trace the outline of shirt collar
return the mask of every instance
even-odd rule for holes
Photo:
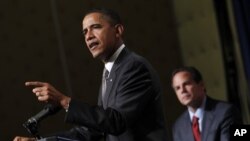
[[[188,111],[190,116],[191,122],[194,115],[195,116],[202,120],[203,119],[205,106],[206,100],[207,99],[205,95],[205,98],[204,98],[201,106],[197,109],[195,113],[193,113],[188,107]]]
[[[111,70],[115,61],[118,57],[121,52],[125,46],[123,43],[115,52],[110,58],[109,60],[105,62],[105,67],[110,73],[111,71]]]

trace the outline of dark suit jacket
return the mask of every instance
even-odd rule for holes
[[[66,118],[66,122],[82,126],[73,129],[66,134],[71,137],[82,140],[96,140],[88,135],[95,135],[99,133],[106,138],[106,141],[162,141],[166,140],[165,126],[162,101],[161,96],[162,91],[158,77],[150,64],[143,58],[125,48],[124,48],[115,62],[108,78],[106,94],[103,102],[99,95],[98,106],[89,106],[88,104],[72,99]]]
[[[207,97],[206,103],[205,105],[204,118],[202,122],[202,126],[201,141],[229,141],[230,136],[229,133],[229,129],[230,125],[234,124],[241,123],[241,117],[238,111],[235,107],[230,104]],[[192,131],[192,127],[190,117],[188,111],[186,111],[178,118],[173,127],[173,135],[174,141],[194,141],[194,139]]]

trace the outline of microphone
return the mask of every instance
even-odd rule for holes
[[[56,113],[62,109],[62,107],[61,106],[57,106],[50,104],[46,104],[44,108],[38,113],[34,116],[28,119],[23,125],[32,135],[38,136],[38,132],[37,127],[38,129],[38,123],[45,118]]]
[[[28,122],[32,123],[33,122],[38,123],[45,118],[50,115],[52,115],[56,113],[61,110],[61,107],[59,106],[55,106],[51,104],[46,104],[45,106],[39,113],[32,117],[28,119]]]

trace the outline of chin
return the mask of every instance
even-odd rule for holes
[[[190,101],[184,101],[181,103],[185,106],[188,106],[190,103]]]
[[[96,50],[92,52],[91,51],[93,58],[100,58],[101,59],[103,55],[101,54],[103,54],[102,51],[98,50]]]
[[[92,54],[93,58],[98,58],[100,55],[98,53],[94,53],[94,51]]]
[[[97,58],[97,56],[93,55],[92,56],[93,58]]]

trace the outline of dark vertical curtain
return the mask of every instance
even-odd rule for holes
[[[226,0],[214,0],[214,5],[216,13],[217,22],[219,31],[221,46],[222,49],[224,66],[227,89],[227,91],[228,101],[232,103],[238,107],[241,108],[241,106],[239,98],[239,85],[238,78],[237,65],[235,61],[234,42],[229,22],[229,18]]]
[[[250,85],[250,0],[233,0],[233,4],[234,12],[237,28],[238,35],[239,39],[242,58],[244,66],[244,70],[247,78],[248,88]],[[249,95],[250,97],[250,94]]]

